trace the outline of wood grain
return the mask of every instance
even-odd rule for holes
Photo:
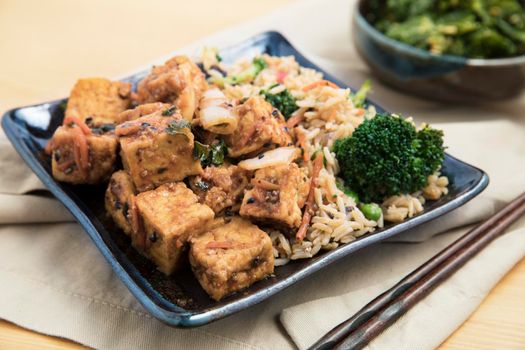
[[[525,349],[525,258],[507,274],[491,292],[473,315],[453,334],[441,345],[440,350],[489,350],[493,349],[520,350]]]
[[[191,42],[229,26],[275,10],[294,0],[224,0],[220,1],[208,0],[177,1],[169,0],[130,1],[126,0],[47,0],[0,0],[0,111],[12,107],[65,96],[76,79],[83,76],[119,76]],[[470,319],[442,345],[440,349],[525,349],[525,343],[525,278],[525,259],[499,284]],[[80,349],[84,347],[67,340],[43,335],[23,329],[6,321],[0,321],[0,349]]]

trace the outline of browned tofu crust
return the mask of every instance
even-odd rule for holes
[[[245,190],[249,183],[252,173],[234,165],[224,165],[219,167],[212,166],[205,168],[202,174],[191,178],[189,182],[191,188],[198,196],[200,202],[209,206],[217,215],[227,208],[231,208],[241,201]]]
[[[111,176],[105,195],[105,207],[107,211],[113,219],[114,221],[127,235],[131,235],[131,226],[128,215],[131,204],[131,200],[135,193],[135,189],[130,176],[125,171],[121,170],[116,172]]]
[[[201,162],[193,157],[194,139],[189,123],[176,113],[170,116],[160,111],[153,114],[139,118],[135,120],[123,123],[116,128],[116,134],[120,136],[121,156],[124,167],[129,173],[138,191],[140,192],[152,189],[164,183],[174,182],[183,180],[187,176],[200,174],[202,171]]]
[[[126,110],[122,112],[117,115],[117,124],[120,124],[124,122],[134,120],[144,116],[152,114],[158,111],[164,111],[170,108],[173,105],[159,102],[154,102],[152,103],[148,103],[136,106],[135,108]]]
[[[98,134],[85,135],[75,126],[61,126],[56,130],[50,143],[52,163],[52,173],[54,178],[59,181],[75,184],[97,184],[103,182],[109,178],[115,167],[116,156],[118,143],[116,136],[113,133],[97,135]],[[83,171],[82,164],[79,164],[79,152],[78,136],[87,143],[87,168]]]
[[[228,155],[234,158],[242,156],[252,156],[261,152],[281,146],[287,146],[292,144],[292,139],[286,127],[284,118],[279,111],[261,97],[251,97],[241,105],[235,107],[234,111],[239,117],[239,122],[236,130],[225,138],[228,148]]]
[[[294,162],[289,165],[285,165],[263,168],[256,171],[254,179],[251,182],[254,187],[245,193],[239,214],[257,221],[270,223],[289,228],[296,228],[300,226],[302,215],[301,209],[304,205],[306,198],[308,194],[309,182],[303,169],[299,168]]]
[[[232,219],[229,223],[197,236],[193,236],[190,241],[189,259],[194,273],[204,290],[209,294],[211,298],[218,301],[227,295],[245,288],[273,273],[274,269],[274,258],[271,240],[266,233],[247,220],[238,217]]]
[[[131,100],[131,84],[117,81],[112,81],[102,78],[87,78],[85,79],[79,79],[71,91],[67,106],[65,113],[66,116],[73,116],[85,121],[92,126],[99,126],[105,124],[118,123],[118,114],[129,108]]]
[[[151,73],[147,76],[138,84],[135,96],[136,101],[140,104],[154,102],[175,103],[180,110],[184,118],[191,121],[203,92],[207,89],[207,83],[204,75],[195,63],[185,56],[176,56],[167,61],[164,65],[153,67]]]
[[[138,194],[135,198],[135,203],[131,205],[136,207],[138,217],[141,222],[137,225],[133,225],[132,240],[132,245],[153,261],[161,272],[167,275],[171,274],[178,268],[190,234],[197,234],[207,229],[208,225],[212,223],[215,214],[210,208],[197,202],[198,198],[183,182],[162,185],[156,189]]]

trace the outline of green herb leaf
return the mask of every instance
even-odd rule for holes
[[[191,123],[184,119],[179,119],[181,120],[176,120],[169,123],[165,130],[168,134],[173,135],[183,134],[186,135],[186,133],[182,130],[185,129],[190,129],[191,127]]]
[[[210,151],[209,146],[201,143],[197,141],[194,142],[193,156],[195,160],[200,160],[201,164],[206,164],[208,160]]]
[[[225,155],[227,154],[227,148],[225,143],[223,139],[221,139],[219,143],[216,144],[211,146],[211,164],[218,166],[219,165],[223,164]]]
[[[225,142],[221,139],[218,143],[210,145],[203,144],[195,140],[194,147],[193,156],[195,160],[200,160],[203,167],[207,166],[212,165],[218,166],[223,164],[225,156],[227,153],[227,148]]]
[[[171,116],[177,111],[177,107],[176,106],[172,106],[168,108],[162,112],[162,116]]]

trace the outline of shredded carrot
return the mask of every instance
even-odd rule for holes
[[[233,248],[233,246],[232,242],[227,241],[219,242],[215,242],[211,241],[213,242],[208,242],[206,246],[206,249],[228,249]]]
[[[301,224],[296,234],[296,241],[302,241],[306,235],[311,219],[314,213],[314,207],[315,203],[314,199],[314,190],[317,185],[317,181],[320,172],[323,166],[323,155],[320,151],[316,156],[313,162],[313,166],[309,192],[307,200],[305,204],[305,209],[302,220]]]
[[[126,136],[128,135],[137,133],[141,128],[141,124],[137,123],[127,123],[122,125],[121,125],[116,128],[115,133],[118,136]]]
[[[304,114],[302,113],[292,116],[287,122],[286,125],[290,130],[294,128],[297,125],[304,120]]]
[[[314,82],[302,88],[304,89],[301,89],[305,92],[309,91],[317,87],[322,86],[328,86],[337,89],[339,89],[339,87],[335,84],[327,80],[320,80],[315,82]]]
[[[306,141],[306,137],[304,133],[297,130],[296,132],[298,144],[299,146],[303,151],[303,159],[305,162],[309,161],[310,157],[310,155],[308,151]]]
[[[80,127],[72,127],[73,133],[73,150],[75,162],[83,177],[87,177],[89,168],[89,149],[88,142],[86,136],[82,131]]]
[[[260,203],[264,203],[265,201],[265,192],[260,190],[257,189],[259,188],[254,188],[252,192],[251,193],[252,198],[256,200],[256,201]]]
[[[361,108],[359,108],[357,109],[355,114],[358,116],[361,116],[365,114],[365,109]]]
[[[280,188],[281,187],[277,184],[275,184],[265,179],[257,179],[255,178],[251,180],[252,185],[256,187],[258,187],[264,190],[279,190]]]
[[[75,165],[75,161],[71,160],[70,161],[64,162],[60,164],[57,164],[57,168],[61,171],[64,171],[71,167],[74,163]]]
[[[63,121],[63,125],[68,125],[72,123],[79,127],[84,134],[87,135],[91,135],[91,130],[87,124],[85,122],[78,118],[70,115],[65,117]]]

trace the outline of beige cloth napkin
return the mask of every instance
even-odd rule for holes
[[[467,228],[449,230],[489,215],[497,207],[525,189],[525,127],[520,115],[524,101],[518,100],[502,105],[464,108],[437,104],[406,97],[375,82],[373,98],[387,108],[431,122],[447,122],[437,126],[444,128],[450,153],[486,170],[491,177],[492,183],[482,196],[438,222],[402,236],[406,241],[423,243],[385,243],[370,247],[344,259],[262,303],[228,318],[196,329],[173,329],[150,317],[118,279],[84,232],[71,220],[71,216],[54,200],[42,194],[43,187],[3,140],[0,146],[0,317],[43,333],[69,338],[95,348],[108,349],[161,349],[184,348],[217,349],[263,349],[306,348],[324,333],[466,231]],[[445,339],[475,308],[490,289],[525,253],[525,221],[495,242],[370,345],[374,349],[432,349]],[[359,84],[369,74],[355,53],[349,39],[350,4],[343,0],[324,1],[313,0],[298,3],[270,16],[220,33],[183,50],[191,53],[204,44],[219,46],[235,42],[266,29],[279,29],[309,57],[348,83]],[[449,231],[435,236],[441,230]]]

